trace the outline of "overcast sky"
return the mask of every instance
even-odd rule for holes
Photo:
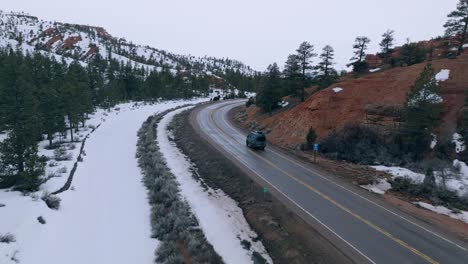
[[[398,45],[404,43],[408,37],[412,40],[424,40],[443,34],[447,14],[455,8],[458,0],[271,0],[126,0],[86,0],[74,1],[52,0],[2,0],[0,8],[5,11],[23,11],[47,20],[101,26],[117,37],[123,37],[138,44],[147,45],[177,53],[201,56],[206,55],[238,59],[258,70],[264,70],[269,63],[276,62],[282,67],[288,55],[294,51],[302,41],[308,41],[315,45],[315,49],[319,52],[325,44],[329,44],[335,47],[337,68],[342,69],[352,56],[352,45],[356,36],[365,35],[372,39],[370,52],[377,52],[382,33],[388,29],[394,29]]]

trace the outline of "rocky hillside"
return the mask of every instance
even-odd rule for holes
[[[20,13],[6,13],[0,10],[0,47],[10,46],[14,48],[20,47],[24,51],[32,52],[37,50],[44,54],[50,54],[60,60],[64,58],[68,61],[79,60],[85,63],[90,60],[98,54],[104,58],[115,58],[125,65],[130,64],[134,67],[142,68],[147,71],[160,70],[165,67],[175,70],[187,71],[217,76],[222,76],[228,72],[234,72],[249,76],[256,72],[241,62],[229,59],[220,59],[212,57],[199,57],[179,55],[147,46],[136,45],[122,38],[117,38],[108,33],[104,28],[47,21],[42,20],[36,17]]]
[[[306,135],[311,127],[316,131],[319,139],[327,135],[332,131],[350,123],[363,123],[387,127],[398,126],[401,111],[406,99],[406,95],[426,64],[422,63],[406,67],[399,67],[367,74],[359,79],[348,78],[310,96],[305,102],[292,107],[281,110],[271,117],[261,113],[257,107],[251,106],[247,109],[246,126],[256,125],[261,128],[265,128],[270,131],[269,139],[285,147],[296,148],[305,141]],[[440,139],[450,138],[457,128],[457,124],[460,119],[465,97],[465,91],[468,87],[468,54],[464,54],[456,59],[446,59],[434,60],[432,63],[436,73],[444,69],[449,70],[449,79],[440,82],[443,105],[442,123],[437,131]]]

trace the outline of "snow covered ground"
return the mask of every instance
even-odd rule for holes
[[[63,176],[53,178],[43,185],[39,192],[28,195],[0,189],[0,216],[0,235],[12,234],[17,242],[9,243],[0,243],[0,263],[60,263],[152,263],[158,241],[150,238],[150,209],[146,196],[146,191],[141,181],[142,177],[135,157],[137,137],[137,132],[143,122],[150,115],[185,104],[202,102],[208,99],[200,99],[189,101],[172,101],[149,105],[129,103],[120,105],[109,112],[102,110],[97,111],[87,123],[87,128],[79,132],[79,138],[83,139],[91,130],[90,126],[101,124],[90,136],[86,143],[84,160],[79,164],[70,190],[58,195],[62,200],[59,210],[50,210],[40,198],[44,191],[54,191],[63,185],[69,173],[59,173]],[[79,142],[75,147],[67,146],[67,152],[72,155],[72,161],[49,161],[47,168],[48,173],[54,173],[64,167],[69,172],[79,152]],[[53,151],[44,150],[45,142],[40,143],[41,154],[53,157]],[[41,225],[38,220],[39,215],[47,222]],[[51,167],[49,162],[56,162],[55,166]]]
[[[186,199],[198,221],[207,239],[213,246],[215,250],[223,259],[227,263],[252,263],[251,256],[254,251],[260,253],[270,264],[272,261],[261,242],[253,240],[258,236],[250,227],[244,217],[241,209],[237,206],[236,202],[229,197],[221,190],[205,189],[200,183],[196,181],[192,175],[192,164],[170,139],[171,135],[168,130],[168,126],[175,115],[187,109],[186,107],[169,113],[160,121],[157,131],[158,144],[168,167],[175,176],[179,184],[181,195]],[[244,249],[241,245],[242,240],[250,241],[251,245],[250,250]]]
[[[445,188],[456,193],[461,197],[468,197],[468,165],[458,160],[454,160],[453,165],[458,174],[448,176],[445,180]],[[371,166],[378,171],[383,171],[389,173],[394,178],[407,178],[414,184],[421,184],[424,182],[425,174],[417,173],[405,168],[398,167],[376,166]],[[417,203],[423,208],[457,219],[464,221],[468,223],[468,212],[463,211],[459,212],[452,212],[452,210],[442,206],[434,206],[429,204]],[[362,185],[361,187],[370,191],[371,192],[383,195],[389,190],[391,189],[391,184],[385,179],[380,179],[377,183],[366,185]],[[439,171],[435,171],[434,174],[437,186],[443,186],[443,180]]]
[[[468,212],[462,211],[459,213],[455,213],[451,210],[445,207],[441,206],[434,206],[430,204],[422,202],[417,202],[416,204],[423,208],[437,213],[440,214],[446,215],[452,218],[460,220],[466,223],[468,223]]]

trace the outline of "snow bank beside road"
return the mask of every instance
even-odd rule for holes
[[[233,200],[220,190],[206,189],[192,177],[192,165],[188,159],[168,137],[168,126],[175,115],[186,109],[179,109],[168,114],[160,121],[157,131],[158,144],[170,170],[175,176],[180,185],[179,187],[182,196],[186,199],[198,220],[203,231],[207,239],[213,246],[215,250],[223,259],[227,263],[252,263],[251,256],[254,251],[259,252],[269,263],[273,263],[260,241],[253,241],[258,236],[255,232],[251,230],[243,215],[242,211]],[[241,244],[242,239],[251,243],[251,249],[244,249]]]
[[[464,211],[462,211],[459,213],[455,213],[451,210],[445,207],[441,206],[434,206],[430,204],[422,202],[416,202],[418,203],[414,203],[421,207],[434,212],[448,216],[452,218],[460,220],[466,223],[468,223],[468,212]]]
[[[15,263],[12,257],[25,264],[46,263],[52,264],[57,263],[77,264],[86,263],[152,263],[158,241],[150,238],[150,209],[146,195],[146,190],[141,182],[142,176],[135,157],[137,137],[137,132],[141,125],[150,115],[189,103],[199,103],[208,99],[202,99],[191,101],[177,101],[165,102],[149,105],[129,103],[116,106],[112,112],[98,111],[88,123],[103,123],[90,137],[86,143],[84,161],[79,163],[72,185],[72,189],[58,195],[63,200],[58,211],[50,210],[40,198],[42,191],[25,197],[20,193],[0,189],[0,203],[5,204],[0,210],[0,234],[11,233],[16,237],[16,242],[8,244],[0,243],[0,263]],[[66,177],[47,183],[40,189],[51,190],[60,187]],[[36,220],[40,215],[47,221],[43,226]]]

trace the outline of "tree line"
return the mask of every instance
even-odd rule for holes
[[[320,89],[328,87],[339,79],[346,72],[338,73],[334,66],[334,49],[329,45],[324,46],[319,56],[316,52],[313,45],[306,41],[301,44],[294,54],[289,55],[284,65],[284,71],[280,70],[277,63],[270,64],[264,73],[260,76],[256,86],[257,90],[256,104],[265,112],[272,113],[284,96],[292,96],[304,101],[306,96],[305,88],[315,85]],[[428,49],[409,41],[400,48],[397,55],[391,55],[395,50],[395,31],[390,29],[382,34],[382,38],[379,44],[380,51],[377,55],[387,67],[396,67],[413,65],[432,58],[433,47]],[[459,55],[463,52],[463,46],[467,39],[468,23],[468,0],[460,0],[455,11],[451,12],[448,16],[448,21],[443,25],[446,29],[445,36],[454,38],[458,45],[454,55],[447,45],[444,56],[450,58]],[[353,45],[353,56],[347,66],[351,67],[355,76],[359,76],[369,70],[369,65],[366,60],[367,52],[371,39],[365,36],[357,36]],[[319,57],[319,62],[313,66],[313,58]]]
[[[41,183],[46,158],[38,155],[38,142],[45,139],[49,141],[48,148],[57,148],[57,141],[66,138],[71,142],[76,141],[74,134],[79,127],[84,125],[88,115],[93,112],[97,106],[110,107],[117,103],[132,100],[149,100],[185,98],[208,93],[211,76],[162,68],[161,70],[148,72],[145,68],[137,68],[111,58],[103,58],[98,54],[86,64],[78,61],[66,62],[64,58],[58,62],[54,57],[45,56],[38,52],[31,54],[8,47],[0,50],[0,132],[7,133],[7,138],[0,143],[0,188],[15,186],[17,190],[35,191]],[[243,83],[242,76],[233,74],[232,80]]]

